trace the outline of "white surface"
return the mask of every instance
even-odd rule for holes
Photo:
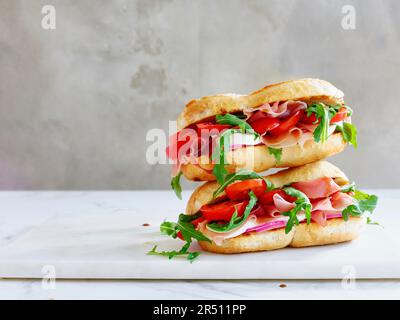
[[[53,298],[58,299],[67,298],[169,298],[173,299],[194,298],[294,298],[300,294],[307,293],[309,297],[330,298],[334,297],[363,298],[373,297],[392,298],[399,297],[400,284],[399,280],[379,280],[357,281],[354,286],[342,286],[341,281],[293,281],[281,280],[273,281],[269,280],[225,281],[216,280],[210,281],[118,281],[57,281],[57,290],[51,290],[41,287],[41,280],[0,280],[0,298]],[[96,214],[137,215],[141,213],[150,215],[161,209],[169,216],[175,215],[176,209],[183,208],[184,203],[174,199],[169,192],[1,192],[0,197],[0,209],[2,213],[2,218],[0,222],[0,247],[11,243],[21,235],[29,231],[34,232],[36,226],[51,218],[63,219],[66,215],[71,220],[86,213]],[[378,210],[375,215],[378,220],[385,215],[390,221],[390,216],[396,214],[398,200],[400,192],[394,190],[376,191],[380,196],[380,202]],[[370,226],[366,231],[375,233],[382,228]],[[181,261],[185,269],[195,265],[190,265],[185,261]],[[384,232],[393,227],[392,223],[385,226]],[[288,284],[286,288],[278,287],[281,282]],[[159,262],[161,258],[151,256]],[[394,233],[393,238],[398,236]]]

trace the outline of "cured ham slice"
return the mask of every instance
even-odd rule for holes
[[[329,196],[334,193],[339,192],[340,188],[331,177],[323,177],[321,178],[304,182],[296,182],[291,185],[292,187],[301,191],[310,199],[324,198]]]
[[[307,140],[313,139],[313,135],[312,132],[305,132],[299,128],[295,127],[291,129],[286,133],[278,136],[272,136],[264,135],[262,138],[264,144],[269,147],[281,148],[293,146],[299,144],[302,148]]]
[[[300,101],[288,101],[284,102],[276,102],[271,105],[267,103],[257,108],[248,108],[243,112],[247,116],[247,120],[250,124],[255,121],[266,117],[279,118],[286,117],[300,110],[303,110],[307,108],[307,104]],[[289,147],[298,144],[302,147],[306,141],[313,138],[312,133],[315,130],[308,130],[308,127],[301,128],[296,126],[284,134],[277,136],[273,136],[263,135],[262,141],[266,146],[278,148]],[[310,129],[315,129],[313,125]]]
[[[281,196],[278,194],[274,194],[272,200],[273,198],[273,204],[267,205],[263,205],[263,208],[266,216],[273,218],[275,218],[281,216],[281,213],[289,211],[295,207],[295,204],[286,200]]]
[[[318,211],[313,211],[311,215],[311,219],[316,223],[317,223],[323,227],[325,227],[327,224],[327,220],[337,218],[342,218],[342,214],[341,211],[336,211],[338,212],[332,211],[324,211],[316,210]]]
[[[257,108],[247,108],[242,112],[247,116],[247,120],[254,114],[258,111],[262,111],[264,113],[269,117],[278,118],[282,118],[294,113],[299,110],[303,110],[307,108],[307,104],[301,101],[294,101],[290,100],[285,102],[276,102],[272,104],[267,103]]]
[[[332,206],[335,210],[341,211],[350,205],[354,203],[353,197],[348,194],[341,192],[337,192],[331,196],[331,200]]]
[[[312,212],[311,217],[312,221],[313,221],[320,225],[324,227],[327,225],[327,219],[326,212],[324,211],[317,210]]]
[[[273,199],[275,207],[276,207],[279,212],[286,212],[292,210],[295,206],[295,204],[286,200],[280,195],[277,193],[273,195]]]

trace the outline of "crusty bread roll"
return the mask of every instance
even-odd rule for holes
[[[365,224],[365,219],[361,217],[350,217],[347,222],[340,218],[330,219],[327,222],[327,226],[323,227],[315,223],[308,224],[304,223],[294,226],[290,233],[286,235],[283,228],[275,230],[262,232],[254,232],[242,235],[229,239],[224,240],[221,245],[207,242],[199,242],[200,246],[205,250],[218,253],[236,253],[273,250],[289,246],[292,247],[302,247],[329,244],[350,241],[356,238],[362,230]],[[331,177],[340,186],[347,185],[349,181],[345,174],[338,168],[329,162],[323,161],[318,161],[309,164],[280,171],[265,177],[269,180],[277,187],[281,187],[294,182],[309,181],[324,177]],[[216,182],[207,182],[196,189],[189,200],[185,213],[191,215],[197,213],[202,206],[213,201],[212,197],[213,193],[220,185]],[[223,192],[218,198],[226,196]]]
[[[343,104],[343,92],[324,80],[314,79],[299,79],[270,85],[248,95],[223,94],[205,97],[189,102],[179,116],[177,122],[179,130],[185,128],[190,125],[213,117],[220,114],[240,112],[248,108],[256,108],[266,103],[273,103],[278,101],[299,100],[307,103],[316,102],[323,102],[327,104]],[[331,156],[344,150],[347,144],[343,139],[341,133],[332,134],[325,143],[317,143],[313,140],[307,141],[302,149],[299,145],[283,148],[281,160],[278,164],[273,155],[269,154],[267,147],[263,145],[236,149],[227,154],[228,171],[233,172],[240,168],[247,168],[256,172],[261,172],[274,167],[281,168],[299,166]],[[212,172],[212,166],[208,157],[199,159],[199,165],[190,164],[183,164],[181,170],[187,179],[195,181],[212,181],[216,179]]]
[[[257,172],[261,172],[275,167],[277,168],[296,167],[326,158],[341,152],[344,150],[347,144],[344,140],[341,133],[335,133],[328,137],[327,141],[323,143],[317,143],[313,140],[308,140],[303,147],[296,145],[282,149],[281,161],[278,164],[275,157],[268,152],[268,148],[264,145],[254,146],[249,146],[245,148],[240,148],[230,152],[226,156],[227,161],[226,170],[231,173],[244,168]],[[190,164],[182,164],[181,170],[187,179],[195,181],[212,181],[217,180],[212,173],[212,165],[208,164],[201,165],[201,160],[199,165]]]
[[[209,242],[199,241],[200,246],[207,251],[218,253],[227,253],[225,254],[275,250],[283,248],[288,246],[297,248],[302,247],[324,245],[350,241],[358,237],[366,223],[364,218],[360,217],[349,217],[348,222],[340,218],[329,219],[325,228],[316,223],[312,223],[308,225],[305,223],[301,223],[293,228],[289,234],[285,234],[284,229],[280,229],[262,232],[255,232],[244,234],[234,238],[224,240],[221,245],[217,245],[213,242]]]
[[[273,103],[278,101],[297,100],[307,102],[323,102],[329,104],[343,104],[344,93],[330,83],[324,80],[307,78],[305,79],[293,80],[270,85],[248,95],[222,94],[211,96],[207,96],[200,99],[190,101],[179,116],[177,120],[178,131],[190,125],[212,117],[218,114],[233,113],[242,111],[247,108],[255,108],[267,103]]]

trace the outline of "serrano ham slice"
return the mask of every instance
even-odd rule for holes
[[[291,185],[292,187],[301,191],[310,199],[314,199],[323,198],[327,197],[334,193],[339,192],[340,188],[331,177],[325,177],[317,179],[313,180],[304,182],[296,182]]]
[[[257,112],[257,111],[261,111],[269,117],[278,118],[282,118],[294,113],[299,110],[303,110],[307,108],[307,104],[301,101],[294,101],[290,100],[285,102],[276,102],[272,104],[267,103],[257,108],[247,108],[242,112],[247,116],[247,120]],[[252,119],[250,120],[254,121],[257,119]]]

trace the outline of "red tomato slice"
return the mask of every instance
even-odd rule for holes
[[[302,110],[298,110],[298,111],[280,123],[280,125],[274,129],[270,131],[270,134],[273,135],[277,136],[283,133],[289,132],[288,131],[292,128],[293,128],[302,117],[304,113],[304,111]]]
[[[306,124],[316,124],[317,118],[315,114],[316,113],[312,113],[309,117],[305,112],[301,119],[301,123],[302,122]],[[318,122],[320,121],[318,118]]]
[[[266,113],[262,111],[258,110],[259,111],[254,112],[248,120],[247,118],[247,121],[250,125],[253,121],[254,122],[258,120],[263,119],[268,117]]]
[[[337,122],[344,120],[347,116],[347,109],[345,107],[341,107],[343,108],[340,108],[334,117],[333,116],[330,122],[331,124]]]
[[[248,203],[248,201],[239,202],[237,201],[226,201],[220,203],[201,206],[200,210],[203,216],[207,220],[212,221],[216,221],[220,220],[229,221],[236,209],[239,217],[243,214]]]
[[[257,197],[263,194],[267,187],[266,182],[262,179],[250,179],[252,180],[247,180],[235,182],[231,184],[226,187],[225,191],[228,197],[232,200],[248,200],[249,196],[248,194],[251,189]]]
[[[268,205],[273,204],[273,198],[274,194],[279,194],[281,197],[290,202],[292,202],[296,200],[297,199],[293,197],[286,194],[283,190],[277,189],[275,190],[274,190],[266,192],[259,197],[258,198],[258,202],[262,205]]]
[[[266,132],[278,127],[280,125],[280,121],[276,118],[272,118],[266,117],[265,118],[261,118],[251,123],[251,125],[254,130],[255,131],[260,134],[264,134]]]

